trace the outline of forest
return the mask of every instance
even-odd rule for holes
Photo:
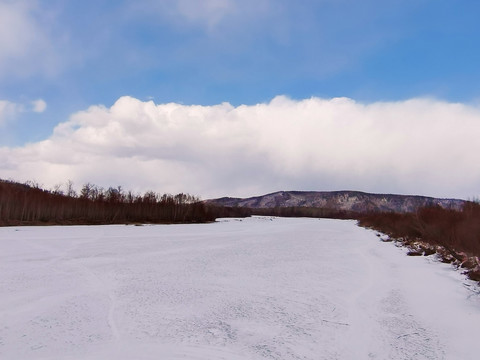
[[[207,211],[206,207],[197,197],[182,193],[174,195],[157,193],[149,190],[143,194],[136,194],[131,191],[125,191],[120,187],[110,187],[106,189],[87,182],[78,193],[74,190],[72,182],[67,182],[65,190],[61,190],[59,186],[51,190],[42,189],[38,184],[30,182],[24,184],[13,181],[0,180],[0,226],[17,225],[41,225],[106,224],[129,223],[185,223],[214,221],[215,217]]]

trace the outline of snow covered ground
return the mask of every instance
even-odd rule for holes
[[[357,227],[354,222],[321,219],[250,218],[242,220],[223,220],[213,224],[150,226],[93,226],[0,228],[0,359],[317,359],[447,359],[466,360],[479,358],[480,296],[477,288],[449,266],[424,257],[407,257],[404,250],[380,241],[373,232]]]

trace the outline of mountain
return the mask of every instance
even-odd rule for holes
[[[337,191],[327,192],[305,191],[281,191],[270,194],[247,198],[236,198],[226,197],[215,199],[207,200],[206,203],[220,206],[259,209],[295,207],[319,208],[360,213],[373,212],[399,212],[403,213],[416,211],[418,208],[428,206],[439,206],[443,208],[459,210],[465,202],[464,200],[454,199],[445,199],[411,195],[379,194],[366,193],[357,191]]]

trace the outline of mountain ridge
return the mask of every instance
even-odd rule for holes
[[[415,212],[419,207],[434,206],[439,206],[446,209],[460,210],[465,202],[465,200],[449,198],[439,198],[417,195],[383,194],[370,193],[359,191],[346,190],[336,191],[298,191],[279,191],[263,195],[245,198],[228,197],[206,200],[206,203],[220,206],[258,209],[292,207],[301,207],[322,208],[334,210],[348,211],[360,213],[375,212]]]

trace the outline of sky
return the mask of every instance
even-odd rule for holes
[[[48,189],[72,181],[77,188],[88,182],[104,187],[120,185],[133,191],[186,192],[205,198],[225,196],[251,196],[281,190],[349,190],[477,199],[480,195],[480,167],[478,163],[480,127],[480,2],[473,0],[144,0],[128,1],[0,0],[0,178],[34,182]]]

